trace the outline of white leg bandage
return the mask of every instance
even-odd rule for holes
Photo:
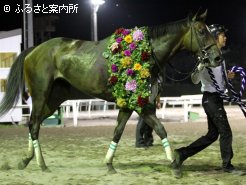
[[[162,144],[165,150],[167,158],[168,159],[172,162],[173,161],[173,157],[171,148],[167,139],[168,138],[164,138],[162,141]]]
[[[112,163],[113,158],[117,147],[117,143],[116,143],[112,141],[111,142],[109,146],[109,148],[106,155],[105,159],[105,163]]]
[[[28,150],[29,152],[33,152],[33,143],[30,132],[29,135],[29,139],[28,146]]]
[[[39,166],[41,165],[42,155],[40,145],[38,140],[34,140],[33,143],[34,148],[35,152],[36,159]]]

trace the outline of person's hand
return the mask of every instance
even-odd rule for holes
[[[202,71],[206,66],[206,65],[202,63],[198,63],[200,64],[197,66],[198,71]]]
[[[156,108],[159,109],[161,108],[161,103],[159,102],[156,103]]]
[[[233,79],[235,77],[235,73],[228,70],[227,73],[228,79]]]

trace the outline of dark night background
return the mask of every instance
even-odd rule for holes
[[[242,44],[246,41],[246,3],[242,0],[226,1],[216,0],[150,0],[106,0],[105,4],[100,7],[98,13],[98,32],[99,40],[111,34],[116,28],[123,27],[132,27],[144,25],[149,26],[157,24],[161,24],[185,18],[190,12],[195,13],[199,8],[202,10],[208,9],[207,24],[217,23],[224,24],[229,30],[230,41],[238,42]],[[62,0],[33,0],[33,4],[43,4],[47,6],[52,4],[59,5],[78,4],[78,14],[74,13],[66,14],[67,13],[55,14],[60,18],[57,24],[57,30],[54,36],[63,36],[90,40],[90,4],[89,0],[72,0],[68,1]],[[8,30],[22,27],[22,15],[14,12],[14,11],[18,4],[22,6],[22,0],[1,0],[0,5],[0,13],[1,17],[0,26],[0,31]],[[7,4],[11,6],[11,12],[6,14],[3,10],[3,5]],[[43,15],[40,14],[34,14],[35,17]]]
[[[227,64],[232,65],[237,64],[241,66],[246,66],[246,3],[242,0],[225,1],[219,0],[159,0],[105,0],[106,2],[100,7],[97,15],[98,19],[98,39],[101,39],[112,34],[114,30],[120,27],[131,28],[137,26],[149,26],[166,23],[182,19],[187,17],[189,13],[195,13],[200,9],[201,11],[208,10],[207,25],[216,23],[225,25],[229,30],[227,34],[228,40],[226,51]],[[52,37],[67,37],[85,40],[91,40],[91,19],[90,0],[72,0],[68,1],[62,0],[33,0],[34,5],[38,4],[47,6],[52,4],[59,5],[78,4],[78,12],[68,14],[64,13],[58,14],[54,14],[60,18],[56,23],[56,32],[52,33]],[[0,31],[5,31],[18,28],[22,28],[22,13],[18,14],[14,12],[18,4],[22,6],[23,2],[22,0],[0,0]],[[183,57],[187,53],[179,55],[173,59],[173,65],[190,72],[195,63],[186,61],[191,60],[191,56]],[[3,5],[11,5],[11,13],[5,13],[3,9]],[[183,78],[177,74],[173,74],[173,72],[169,72],[169,75],[178,79]],[[48,15],[34,14],[34,17],[38,17]],[[178,83],[176,82],[170,82],[167,78],[165,83]],[[190,79],[184,82],[190,83]],[[199,93],[199,86],[196,86]]]

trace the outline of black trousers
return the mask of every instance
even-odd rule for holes
[[[150,126],[145,123],[142,117],[139,117],[139,120],[137,124],[136,133],[136,146],[143,145],[149,146],[153,144],[153,136],[152,134],[153,130]]]
[[[204,92],[203,95],[202,104],[206,114],[207,115],[208,131],[206,135],[201,137],[192,143],[188,146],[177,149],[180,154],[181,160],[184,160],[189,157],[192,156],[201,151],[210,145],[215,141],[217,140],[218,136],[220,136],[219,140],[220,144],[220,149],[222,161],[222,167],[225,168],[229,168],[231,165],[231,160],[233,156],[232,143],[232,133],[223,104],[223,99],[221,98],[220,97],[218,93],[214,93]]]

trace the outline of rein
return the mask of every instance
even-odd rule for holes
[[[242,80],[241,89],[239,93],[236,92],[235,89],[231,83],[230,80],[226,80],[227,84],[228,84],[228,88],[231,92],[233,97],[229,97],[223,90],[220,90],[219,86],[212,71],[209,67],[206,67],[206,69],[207,69],[214,86],[219,94],[221,98],[229,102],[234,102],[238,104],[242,111],[245,117],[246,117],[246,104],[241,101],[242,93],[244,90],[246,83],[246,73],[245,69],[241,67],[233,66],[230,71],[233,72],[239,72]],[[224,78],[226,78],[225,74],[224,73]],[[223,64],[222,67],[223,69]]]
[[[168,62],[169,66],[171,66],[176,73],[186,75],[184,78],[180,79],[175,79],[171,77],[166,74],[165,75],[168,79],[176,82],[180,82],[185,80],[188,79],[197,67],[198,65],[198,63],[196,63],[195,67],[189,72],[182,72],[178,70],[172,65],[170,65],[172,64]]]
[[[202,55],[197,58],[199,59],[194,68],[189,72],[184,72],[180,71],[176,68],[168,61],[168,65],[177,73],[179,74],[186,75],[184,78],[179,79],[175,79],[171,77],[166,74],[165,74],[160,65],[156,56],[152,49],[152,55],[154,59],[154,60],[158,67],[160,72],[162,73],[162,76],[166,76],[168,79],[176,82],[180,82],[185,80],[189,78],[190,76],[194,71],[198,65],[199,63],[199,61],[206,61],[208,58],[208,54],[206,50],[207,50],[214,45],[212,44],[208,46],[202,47],[201,44],[197,38],[198,37],[196,32],[194,30],[193,25],[194,24],[189,21],[189,23],[191,30],[190,44],[190,48],[191,52],[192,50],[193,32],[195,32],[196,39],[198,43],[199,47],[199,51],[201,51]],[[195,58],[193,54],[192,56]]]

